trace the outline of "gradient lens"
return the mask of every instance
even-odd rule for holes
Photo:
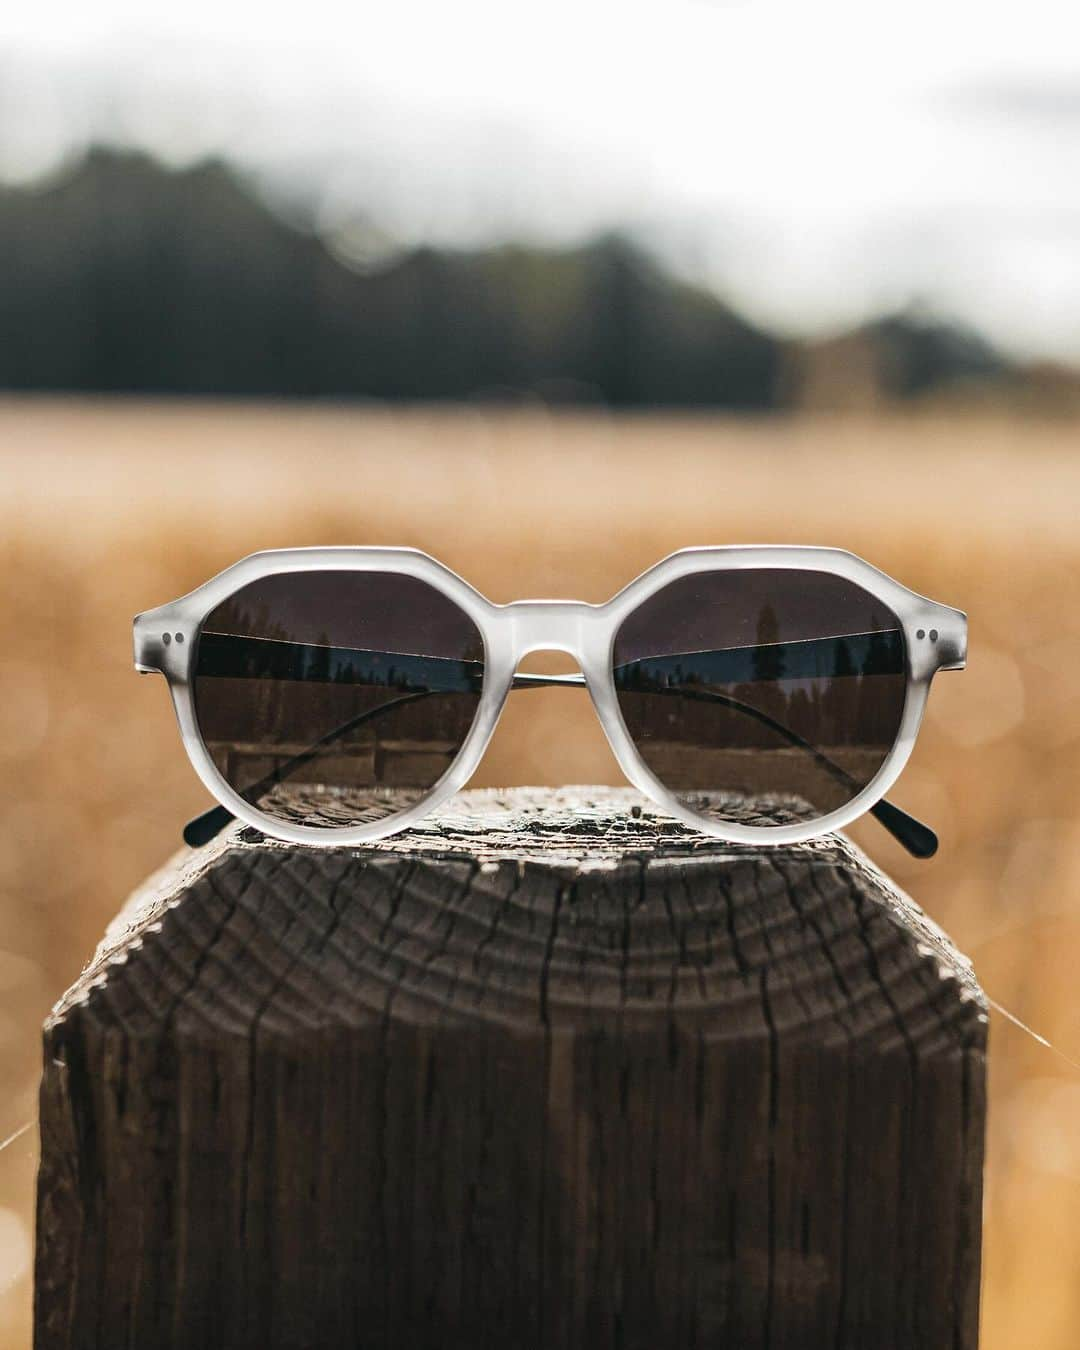
[[[777,826],[816,819],[845,806],[876,776],[898,737],[906,695],[906,653],[901,623],[888,607],[851,582],[826,573],[776,569],[738,569],[697,574],[675,581],[649,598],[624,621],[616,637],[613,656],[615,688],[626,728],[649,769],[686,807],[711,818],[759,826]]]
[[[343,828],[375,821],[406,809],[429,793],[459,753],[477,713],[484,669],[482,636],[473,621],[449,598],[422,580],[387,572],[327,571],[280,574],[251,583],[216,608],[205,620],[199,636],[194,691],[196,715],[203,740],[220,773],[234,790],[269,816],[294,824]]]

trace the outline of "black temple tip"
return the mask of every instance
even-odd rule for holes
[[[194,818],[186,824],[183,830],[183,841],[192,848],[197,848],[207,844],[232,822],[235,818],[225,807],[219,805]]]
[[[931,828],[887,801],[881,800],[872,808],[871,813],[910,854],[921,859],[927,859],[934,856],[939,846],[938,836]]]

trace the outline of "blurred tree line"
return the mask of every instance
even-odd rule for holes
[[[48,183],[0,189],[0,387],[20,390],[439,400],[537,396],[552,402],[601,402],[615,407],[672,406],[762,410],[795,404],[854,375],[899,399],[954,381],[1000,377],[1005,365],[983,342],[942,324],[899,316],[826,344],[787,344],[741,318],[713,294],[675,280],[623,237],[609,235],[568,251],[506,246],[471,253],[418,248],[359,267],[347,265],[314,231],[289,224],[226,165],[213,161],[175,172],[140,154],[98,149]]]

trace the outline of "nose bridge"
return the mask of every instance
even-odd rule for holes
[[[546,650],[565,652],[575,657],[580,664],[583,659],[584,633],[591,607],[580,601],[535,600],[515,602],[507,607],[512,623],[514,648],[519,658],[535,651]]]

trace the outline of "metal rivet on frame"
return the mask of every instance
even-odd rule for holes
[[[936,642],[939,635],[937,629],[931,629],[929,633],[929,638],[931,642]]]
[[[166,632],[167,633],[162,634],[162,641],[164,645],[168,646],[172,640],[170,633]]]
[[[184,641],[184,634],[178,631],[175,635],[175,640],[177,644],[182,644]]]
[[[926,634],[924,629],[921,628],[917,630],[916,635],[917,639],[921,640],[925,638]]]

